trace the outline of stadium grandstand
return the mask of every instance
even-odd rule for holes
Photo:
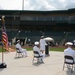
[[[51,37],[56,41],[54,42],[58,42],[59,45],[65,45],[63,44],[67,41],[73,41],[75,38],[75,9],[67,9],[69,10],[64,10],[48,11],[40,11],[24,10],[0,10],[0,17],[1,19],[2,15],[5,15],[5,23],[7,31],[7,32],[9,39],[10,40],[14,39],[14,38],[23,40],[24,41],[28,39],[31,39],[31,43],[34,43],[34,41],[38,41],[42,35],[46,37]],[[2,35],[1,31],[2,23],[0,20],[0,41],[1,39],[1,35]]]

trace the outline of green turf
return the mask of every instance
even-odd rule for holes
[[[66,47],[50,47],[49,50],[52,51],[56,51],[63,52],[65,48]],[[27,48],[26,47],[27,51],[30,51],[34,49],[32,48]],[[74,49],[75,51],[75,48],[73,48]]]
[[[63,52],[65,48],[61,47],[63,48],[56,47],[52,47],[48,49],[51,51],[58,51]],[[26,47],[27,51],[32,51],[34,49],[30,47],[31,48],[27,48]],[[2,48],[0,48],[0,52],[2,52]],[[4,51],[5,51],[5,50],[4,49]]]
[[[53,51],[58,51],[63,52],[65,48],[60,48],[56,47],[52,47],[48,50]]]
[[[0,48],[0,52],[2,52],[2,48]],[[5,49],[3,49],[3,52],[5,52]]]
[[[51,51],[58,51],[63,52],[64,50],[64,48],[52,47],[48,49]],[[34,49],[30,48],[27,48],[26,47],[27,51],[30,51]]]

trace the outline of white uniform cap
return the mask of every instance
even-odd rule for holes
[[[33,44],[38,45],[39,45],[39,42],[36,42]]]
[[[20,40],[17,40],[18,43]]]
[[[73,45],[73,43],[72,42],[68,42],[64,45]]]

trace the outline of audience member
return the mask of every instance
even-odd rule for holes
[[[35,42],[34,45],[36,46],[33,47],[33,51],[37,51],[38,52],[41,57],[42,55],[42,61],[40,58],[38,62],[42,62],[43,64],[43,60],[44,56],[42,53],[41,51],[40,53],[39,42]]]
[[[74,63],[75,61],[75,52],[72,48],[73,44],[74,43],[68,42],[64,45],[68,48],[64,50],[64,55],[68,55],[73,57],[74,59]],[[69,61],[71,62],[71,60],[66,60]]]
[[[26,56],[27,58],[27,50],[22,48],[20,44],[20,40],[18,40],[16,46],[17,49],[18,47],[19,51],[23,52],[25,58]]]

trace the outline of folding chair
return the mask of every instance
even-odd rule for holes
[[[16,49],[16,53],[15,57],[23,57],[23,52],[21,52],[17,47]]]
[[[64,56],[64,65],[63,65],[63,71],[66,63],[66,65],[69,65],[71,70],[71,74],[73,72],[73,69],[74,68],[73,65],[74,65],[74,60],[72,56],[68,56],[68,55],[66,55]],[[70,61],[67,60],[70,60]],[[68,66],[67,66],[68,69]],[[72,61],[70,62],[70,61]]]
[[[38,61],[36,62],[39,63],[39,59],[43,60],[42,59],[43,56],[40,56],[38,52],[37,51],[33,51],[34,55],[33,57],[33,61],[32,61],[34,64],[34,61]]]

